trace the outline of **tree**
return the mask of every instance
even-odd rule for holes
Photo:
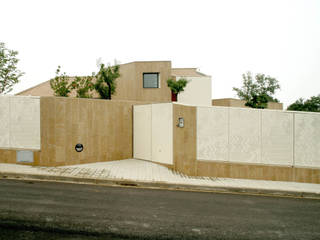
[[[167,84],[170,89],[171,89],[172,95],[172,101],[177,101],[177,96],[180,92],[184,91],[184,89],[186,86],[188,82],[186,79],[182,78],[181,78],[177,81],[171,78],[167,80]]]
[[[264,74],[256,74],[253,80],[251,72],[247,72],[247,73],[242,75],[243,79],[243,87],[239,88],[234,87],[233,90],[236,91],[239,98],[246,101],[245,105],[254,108],[266,108],[268,102],[279,102],[279,100],[273,97],[276,90],[280,89],[280,86],[278,80],[269,76],[265,76]]]
[[[20,60],[15,57],[18,55],[18,51],[10,50],[6,48],[4,43],[0,41],[0,94],[4,94],[8,93],[13,90],[13,85],[18,83],[20,78],[24,73],[17,69],[16,65],[17,65],[19,61]]]
[[[305,100],[302,98],[301,98],[297,100],[292,104],[288,106],[287,110],[298,111],[318,112],[320,112],[320,94],[317,95],[319,96],[313,96],[309,99]]]
[[[103,63],[101,64],[100,65],[100,69],[96,76],[95,90],[97,91],[102,99],[110,99],[111,101],[111,95],[115,93],[116,87],[116,79],[121,76],[120,75],[119,71],[121,66],[116,63],[112,66],[108,66],[106,67]]]
[[[61,71],[61,66],[58,66],[57,70],[56,71],[56,76],[55,78],[50,80],[50,85],[53,90],[55,94],[55,96],[68,97],[68,96],[72,89],[72,85],[69,83],[69,79],[71,79],[66,75],[65,71],[64,73],[60,73]]]
[[[93,76],[80,77],[76,76],[74,80],[71,84],[71,88],[72,90],[76,89],[77,94],[76,97],[81,98],[92,98],[92,94],[91,92],[94,88],[94,84],[92,83],[93,77]]]

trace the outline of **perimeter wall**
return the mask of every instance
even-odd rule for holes
[[[17,163],[17,151],[22,150],[32,151],[34,157],[33,162],[27,164],[41,166],[52,166],[67,165],[132,158],[133,140],[132,105],[140,102],[126,101],[112,101],[93,99],[65,98],[61,97],[28,97],[14,96],[12,97],[0,97],[0,104],[1,129],[0,134],[0,162],[5,163]],[[76,152],[75,147],[76,143],[81,143],[83,146],[83,152]],[[10,138],[11,145],[7,145]],[[7,127],[8,123],[11,127]]]
[[[188,175],[199,176],[222,177],[256,179],[305,182],[320,183],[320,113],[293,112],[273,110],[263,110],[225,107],[200,107],[175,104],[166,104],[172,106],[172,134],[173,140],[167,143],[172,144],[172,163],[168,162],[175,170]],[[162,115],[162,119],[158,118],[158,124],[154,125],[152,129],[157,128],[165,122],[168,123],[171,115],[163,114],[165,109],[157,108],[156,112],[151,110],[157,104],[151,105],[138,106],[141,117],[142,112],[149,112],[149,118]],[[141,135],[139,139],[135,139],[135,146],[141,145],[140,151],[146,148],[148,142],[150,142],[149,148],[157,148],[158,143],[149,140],[154,139],[153,132],[149,131],[146,139]],[[157,131],[157,137],[164,139],[170,135],[171,127],[164,131]],[[141,159],[163,163],[163,158],[160,162],[150,154]],[[177,125],[179,117],[184,119],[184,127],[180,128]],[[163,157],[171,154],[166,148],[161,148]],[[140,122],[140,127],[149,125]],[[135,128],[135,137],[139,131]],[[135,125],[140,120],[135,118]],[[139,158],[139,154],[134,156]]]

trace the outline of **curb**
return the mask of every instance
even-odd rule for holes
[[[83,184],[89,184],[110,186],[143,188],[156,189],[170,190],[191,191],[207,192],[240,194],[272,196],[283,197],[306,198],[315,199],[320,199],[320,193],[305,192],[297,191],[288,191],[272,189],[245,188],[239,187],[231,187],[209,186],[194,185],[182,184],[168,183],[162,182],[150,182],[136,181],[121,179],[100,179],[88,178],[76,177],[62,176],[48,175],[28,174],[18,173],[4,172],[0,172],[0,179],[32,180],[49,181],[72,183]]]

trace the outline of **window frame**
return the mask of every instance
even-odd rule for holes
[[[143,82],[143,88],[146,89],[153,89],[160,88],[160,73],[158,72],[145,72],[144,71],[142,80]],[[145,87],[145,81],[144,76],[148,74],[156,74],[157,76],[157,86],[155,87]]]

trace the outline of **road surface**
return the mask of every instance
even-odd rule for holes
[[[196,192],[173,191],[89,185],[33,181],[2,180],[0,182],[0,239],[146,239],[300,239],[320,239],[320,200],[287,198]]]

